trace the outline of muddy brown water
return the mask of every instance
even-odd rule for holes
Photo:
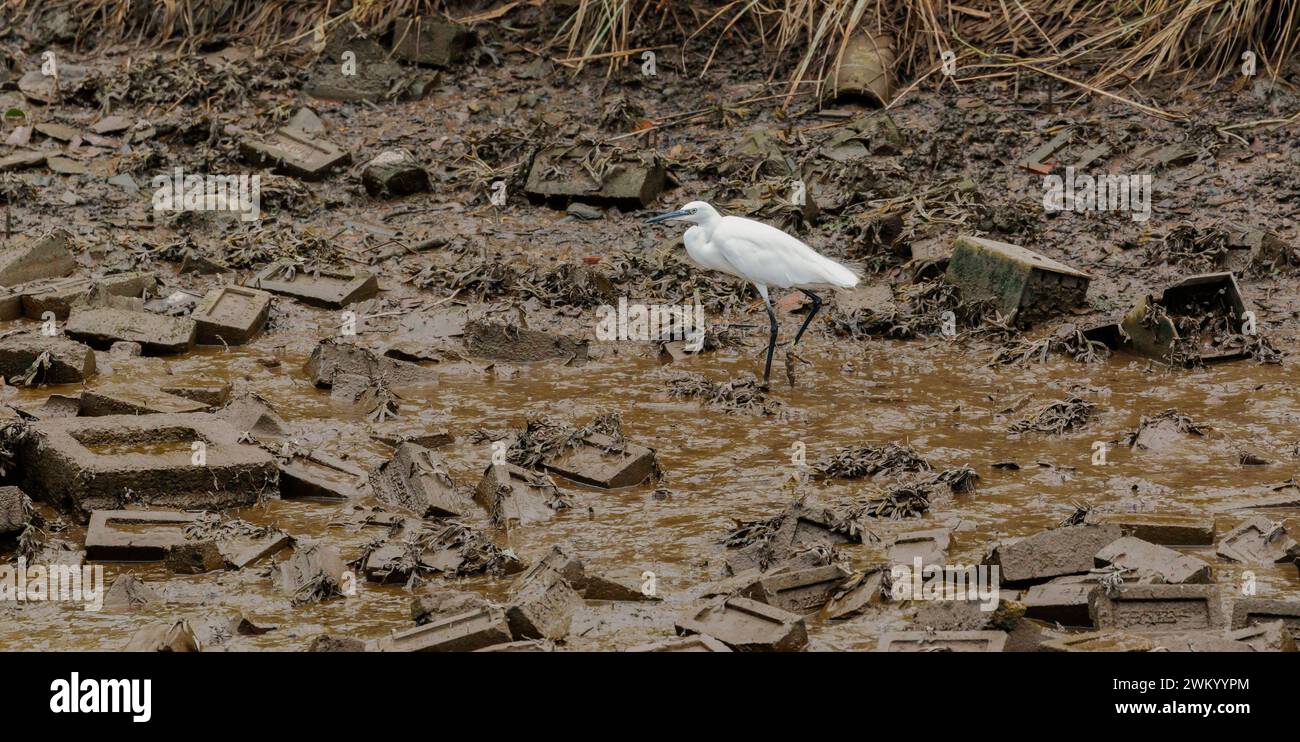
[[[761,346],[700,356],[663,368],[647,343],[602,344],[598,358],[585,366],[457,364],[446,367],[435,385],[402,388],[402,425],[450,428],[457,440],[443,449],[458,484],[474,483],[492,456],[489,444],[468,443],[469,431],[520,426],[529,412],[546,411],[580,422],[602,410],[620,410],[628,437],[657,449],[672,497],[655,498],[653,484],[607,492],[560,481],[576,503],[549,523],[522,528],[500,539],[529,561],[557,542],[570,542],[592,568],[628,568],[654,572],[663,603],[591,604],[576,621],[567,648],[618,649],[671,635],[673,619],[690,606],[702,585],[724,576],[722,539],[735,520],[775,515],[793,496],[809,493],[827,502],[846,503],[866,493],[869,482],[793,483],[792,446],[802,441],[809,463],[844,446],[895,441],[912,444],[936,469],[970,464],[980,475],[977,491],[939,500],[923,519],[879,523],[878,533],[946,525],[955,528],[949,564],[973,564],[1000,537],[1030,534],[1066,519],[1078,503],[1161,509],[1175,506],[1212,510],[1263,492],[1292,476],[1300,403],[1286,367],[1241,362],[1197,370],[1167,369],[1122,355],[1091,367],[1064,360],[1024,369],[983,366],[987,351],[940,342],[839,342],[816,336],[805,341],[797,388],[774,379],[774,395],[787,409],[783,417],[737,415],[664,396],[664,379],[673,370],[695,370],[719,380],[759,370]],[[220,649],[298,649],[322,632],[369,638],[410,626],[410,589],[362,582],[354,596],[295,608],[272,585],[266,565],[194,576],[171,575],[161,564],[107,564],[106,585],[121,573],[134,572],[162,592],[166,602],[130,611],[87,612],[67,604],[29,604],[0,611],[0,646],[16,650],[120,648],[148,620],[238,611],[273,631],[257,636],[236,636]],[[385,460],[388,448],[368,437],[364,411],[312,386],[301,368],[316,340],[301,332],[283,332],[234,349],[204,348],[175,359],[101,360],[113,369],[88,385],[129,377],[143,386],[223,380],[266,397],[308,445],[371,467]],[[233,514],[301,536],[325,539],[350,559],[384,530],[350,523],[348,502],[269,499]],[[1075,393],[1099,404],[1088,426],[1062,436],[1008,434],[1006,424],[1043,403]],[[1131,450],[1117,443],[1141,418],[1172,407],[1213,428],[1205,438],[1188,437],[1165,450]],[[907,626],[907,612],[893,609],[830,626],[810,618],[812,649],[869,649],[883,630]],[[1300,592],[1295,566],[1254,568],[1262,597],[1296,597]],[[501,598],[509,581],[485,578],[429,581]],[[1217,581],[1232,588],[1242,568],[1215,561],[1212,548],[1188,551],[1214,562]],[[36,404],[51,393],[76,393],[71,386],[18,391],[14,404]],[[881,558],[879,547],[850,545],[842,552],[858,566]],[[1092,465],[1094,441],[1111,442],[1106,466]],[[1247,450],[1275,463],[1248,468],[1236,462]],[[1220,513],[1217,530],[1223,533],[1244,518],[1242,513]],[[85,531],[74,525],[60,536],[79,544]],[[1010,461],[1021,469],[994,469],[993,463]],[[999,413],[1023,399],[1019,412]]]

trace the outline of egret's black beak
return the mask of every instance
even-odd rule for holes
[[[646,220],[645,224],[653,224],[662,222],[676,218],[680,218],[689,214],[689,212],[685,210],[678,210],[669,212],[652,217]]]

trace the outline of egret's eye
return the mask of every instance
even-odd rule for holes
[[[697,210],[697,209],[692,208],[694,209],[690,209],[689,212],[691,214],[695,214]]]

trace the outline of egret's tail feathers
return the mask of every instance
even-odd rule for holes
[[[839,288],[850,289],[855,287],[858,283],[860,279],[859,275],[851,269],[833,260],[826,259],[826,263],[827,283]]]

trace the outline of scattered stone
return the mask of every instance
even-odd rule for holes
[[[368,648],[372,651],[389,652],[457,652],[472,651],[512,641],[511,628],[503,612],[496,608],[479,608],[391,634],[376,641]]]
[[[167,568],[178,574],[200,574],[225,568],[225,559],[216,542],[212,540],[201,540],[199,541],[187,541],[168,550],[164,562]]]
[[[956,239],[945,279],[959,288],[966,301],[991,300],[1005,317],[1014,314],[1017,321],[1032,322],[1047,318],[1084,303],[1090,279],[1087,274],[1019,246],[968,236],[961,236]]]
[[[1232,609],[1231,628],[1238,629],[1265,623],[1281,621],[1294,639],[1300,640],[1300,600],[1288,600],[1253,598],[1240,598],[1233,602]]]
[[[778,571],[765,575],[745,589],[740,595],[793,613],[802,614],[815,613],[828,603],[838,588],[850,576],[847,571],[835,564],[804,569]]]
[[[921,565],[942,564],[946,561],[946,552],[950,545],[951,529],[945,528],[937,528],[894,535],[889,541],[887,549],[887,558],[894,564],[912,566],[918,558]]]
[[[1134,631],[1187,631],[1203,629],[1221,629],[1225,627],[1219,588],[1208,585],[1124,585],[1108,588],[1099,586],[1090,594],[1090,614],[1097,629],[1120,629]]]
[[[506,614],[512,636],[517,639],[542,639],[561,640],[568,635],[574,613],[582,608],[582,599],[562,575],[542,564],[538,564],[526,571],[516,579],[510,593],[510,602]]]
[[[1007,638],[1006,632],[996,631],[909,631],[905,632],[886,632],[881,638],[876,651],[885,652],[1001,652],[1005,649]]]
[[[1273,520],[1261,515],[1256,515],[1227,533],[1219,543],[1216,552],[1219,557],[1241,563],[1261,566],[1270,564],[1291,562],[1300,557],[1300,547],[1294,539],[1289,536],[1282,522]]]
[[[201,650],[200,644],[189,622],[184,619],[173,622],[163,622],[151,624],[137,631],[122,650],[128,652],[197,652]]]
[[[22,150],[0,157],[0,172],[14,171],[41,166],[46,163],[48,156],[47,152],[39,151]]]
[[[1158,512],[1113,512],[1099,513],[1095,512],[1088,513],[1087,523],[1119,525],[1124,536],[1131,536],[1155,544],[1166,546],[1207,546],[1214,543],[1215,524],[1213,515],[1208,513],[1166,511]]]
[[[422,164],[408,151],[404,149],[382,151],[364,167],[362,174],[363,185],[370,196],[380,196],[395,197],[428,191],[430,186],[428,174]]]
[[[35,320],[43,320],[46,312],[52,312],[57,320],[67,321],[73,306],[87,304],[90,297],[97,294],[119,297],[140,297],[157,284],[157,279],[151,274],[141,271],[111,274],[99,280],[76,277],[53,279],[23,286],[22,307],[24,317]]]
[[[393,53],[402,60],[419,64],[447,67],[461,60],[466,50],[475,43],[475,35],[465,26],[448,23],[438,19],[426,17],[398,18],[394,21],[393,38]]]
[[[1032,586],[1021,596],[1020,601],[1026,608],[1026,617],[1068,627],[1092,627],[1092,619],[1089,610],[1089,595],[1097,585],[1096,579],[1074,576],[1055,579],[1047,583]]]
[[[744,597],[731,597],[690,612],[675,624],[678,635],[701,634],[714,637],[735,651],[801,651],[807,646],[808,640],[804,617]]]
[[[65,333],[71,338],[85,343],[97,349],[106,350],[116,341],[139,342],[146,355],[167,355],[188,352],[193,346],[196,333],[196,323],[189,318],[110,308],[92,308],[74,307],[65,326]]]
[[[598,205],[616,205],[634,208],[645,208],[653,204],[667,182],[666,171],[652,152],[633,154],[612,152],[610,160],[602,170],[600,181],[593,180],[590,169],[582,167],[584,160],[594,154],[590,145],[577,145],[544,149],[534,156],[525,187],[526,194],[532,199],[563,207],[573,200]]]
[[[456,489],[446,462],[440,455],[413,443],[401,443],[392,457],[370,476],[371,487],[380,500],[391,505],[411,510],[421,517],[461,517],[469,514],[472,503]]]
[[[196,340],[199,344],[214,345],[240,345],[250,342],[262,329],[268,317],[272,297],[268,293],[238,286],[224,286],[212,290],[200,301],[190,315],[196,324]]]
[[[416,384],[429,384],[437,381],[437,373],[416,364],[376,355],[370,350],[348,343],[341,343],[326,339],[318,344],[303,368],[316,387],[332,388],[340,381],[350,377],[368,384],[380,383],[385,386],[398,386]]]
[[[248,393],[231,400],[223,409],[214,414],[214,417],[225,421],[240,433],[248,433],[260,436],[281,437],[287,434],[284,422],[268,402],[255,394]]]
[[[250,283],[253,287],[274,293],[289,296],[308,305],[329,308],[340,308],[374,297],[378,292],[378,284],[375,275],[365,272],[339,271],[324,269],[300,273],[291,261],[279,261],[268,266],[257,274]]]
[[[1001,582],[1008,587],[1025,586],[1065,575],[1088,573],[1094,566],[1094,557],[1103,547],[1121,537],[1121,528],[1116,525],[1090,525],[1084,524],[1051,529],[1032,536],[998,545],[984,561],[985,565],[999,565]]]
[[[94,352],[90,347],[61,336],[48,337],[31,333],[21,333],[0,340],[0,374],[12,385],[38,386],[49,384],[82,383],[96,374]]]
[[[558,510],[565,509],[570,506],[550,477],[510,464],[497,465],[489,465],[475,490],[474,500],[488,512],[493,523],[510,531],[517,527],[550,520]]]
[[[471,356],[515,363],[527,363],[563,358],[567,363],[584,362],[588,359],[588,340],[577,340],[541,331],[520,328],[513,325],[486,320],[474,320],[465,325],[464,340],[466,352]]]
[[[120,510],[128,502],[183,509],[217,509],[254,504],[265,488],[274,484],[277,474],[274,458],[258,447],[239,444],[237,432],[226,422],[204,414],[58,418],[38,421],[30,425],[30,434],[19,448],[19,459],[26,477],[24,489],[54,503],[68,502],[80,518],[86,519],[93,510]],[[203,443],[204,465],[194,464],[195,443]]]
[[[128,610],[161,602],[161,597],[157,591],[133,573],[127,573],[117,577],[106,593],[103,602],[103,607],[110,610]]]
[[[835,590],[821,612],[821,617],[830,620],[840,620],[854,617],[861,614],[870,607],[883,603],[889,591],[889,572],[881,566],[870,570],[856,572]]]
[[[207,385],[181,385],[160,387],[162,392],[194,401],[204,405],[210,409],[223,407],[229,400],[232,386],[227,383]]]
[[[281,497],[289,499],[298,498],[310,498],[327,500],[354,499],[361,496],[368,474],[365,470],[339,458],[318,451],[314,451],[306,455],[290,457],[279,462]]]
[[[1136,571],[1138,581],[1151,581],[1169,584],[1206,584],[1211,582],[1211,568],[1209,564],[1197,558],[1181,554],[1177,551],[1132,537],[1126,536],[1112,542],[1100,550],[1095,557],[1096,567],[1117,569],[1123,572]]]
[[[295,547],[292,557],[275,565],[272,571],[272,577],[283,593],[289,597],[293,606],[322,601],[335,596],[350,594],[354,580],[346,565],[335,549],[315,541],[300,541]]]
[[[186,529],[197,521],[199,514],[174,511],[111,510],[96,510],[90,517],[85,536],[86,558],[95,561],[131,562],[164,561],[170,551],[186,546]]]
[[[275,167],[278,172],[306,180],[321,180],[334,169],[351,164],[351,155],[330,142],[301,130],[286,127],[282,127],[264,140],[253,137],[246,137],[240,141],[240,150],[243,157],[254,164]]]
[[[78,267],[68,247],[68,233],[62,230],[56,230],[40,238],[22,238],[17,243],[0,253],[0,286],[13,286],[43,279],[59,278],[70,274]]]
[[[0,537],[21,533],[31,521],[33,511],[30,499],[16,486],[1,486],[0,491]]]
[[[120,415],[171,414],[205,412],[209,409],[208,405],[160,390],[131,383],[122,382],[100,386],[93,389],[84,389],[80,396],[79,414],[86,417]]]
[[[489,602],[476,592],[449,590],[438,588],[417,596],[413,599],[411,608],[412,618],[418,626],[449,616],[461,614],[473,610],[490,608]]]
[[[582,592],[583,599],[602,601],[661,601],[659,596],[646,590],[646,581],[641,570],[627,568],[595,572],[585,575],[586,585]]]
[[[143,348],[140,343],[125,341],[117,341],[110,346],[108,352],[111,359],[120,360],[142,357],[143,353]]]
[[[593,433],[575,441],[575,445],[566,447],[557,455],[543,459],[542,467],[549,472],[582,484],[608,489],[627,487],[641,484],[654,475],[657,468],[655,452],[651,449],[599,433]]]

